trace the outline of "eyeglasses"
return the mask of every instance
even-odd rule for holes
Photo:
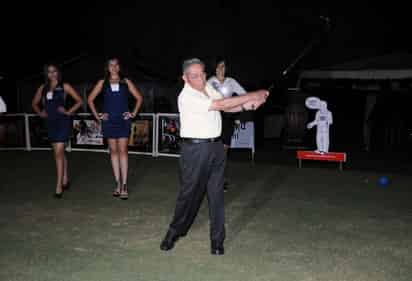
[[[187,73],[188,78],[191,79],[195,80],[196,79],[203,78],[205,74],[206,73],[202,72],[200,73]]]

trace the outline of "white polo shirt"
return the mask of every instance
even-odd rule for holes
[[[188,84],[186,83],[178,98],[178,107],[180,115],[180,136],[183,138],[215,138],[221,136],[222,122],[220,111],[208,111],[211,105],[213,100],[224,98],[221,94],[208,85],[207,84],[205,90],[207,95],[193,88]]]

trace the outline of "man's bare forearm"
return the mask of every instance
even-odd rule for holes
[[[237,106],[233,108],[230,108],[226,110],[223,111],[227,112],[235,112],[256,110],[257,109],[263,104],[264,104],[265,100],[264,99],[260,100],[253,99],[249,101],[241,105],[242,106]]]
[[[229,110],[233,108],[239,107],[243,104],[251,100],[252,96],[247,94],[247,95],[225,98],[213,101],[211,106],[211,110],[225,111]]]
[[[225,98],[213,101],[210,110],[225,111],[237,112],[242,110],[241,107],[242,105],[255,101],[259,101],[267,98],[262,95],[261,91],[256,91],[254,92],[250,92],[246,94],[240,96]],[[238,111],[233,111],[233,110],[237,110]]]
[[[241,107],[243,106],[238,106],[224,110],[224,112],[234,113],[243,111],[245,110]]]

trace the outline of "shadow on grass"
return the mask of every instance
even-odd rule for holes
[[[230,223],[228,227],[228,233],[231,237],[230,241],[228,241],[228,245],[230,245],[248,224],[256,217],[260,210],[266,206],[273,198],[275,194],[279,189],[282,184],[286,181],[289,176],[286,169],[279,167],[273,167],[273,166],[260,171],[256,178],[255,182],[252,182],[248,185],[243,186],[243,189],[252,187],[253,191],[250,197],[246,202],[246,204],[234,219]],[[237,197],[232,197],[230,201],[235,200]],[[251,191],[247,190],[248,194]],[[239,194],[238,197],[243,195]]]

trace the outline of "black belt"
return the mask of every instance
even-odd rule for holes
[[[191,143],[197,143],[195,144],[204,143],[217,142],[221,140],[221,138],[219,137],[215,138],[204,138],[200,139],[196,138],[182,138],[183,143],[184,142]]]

